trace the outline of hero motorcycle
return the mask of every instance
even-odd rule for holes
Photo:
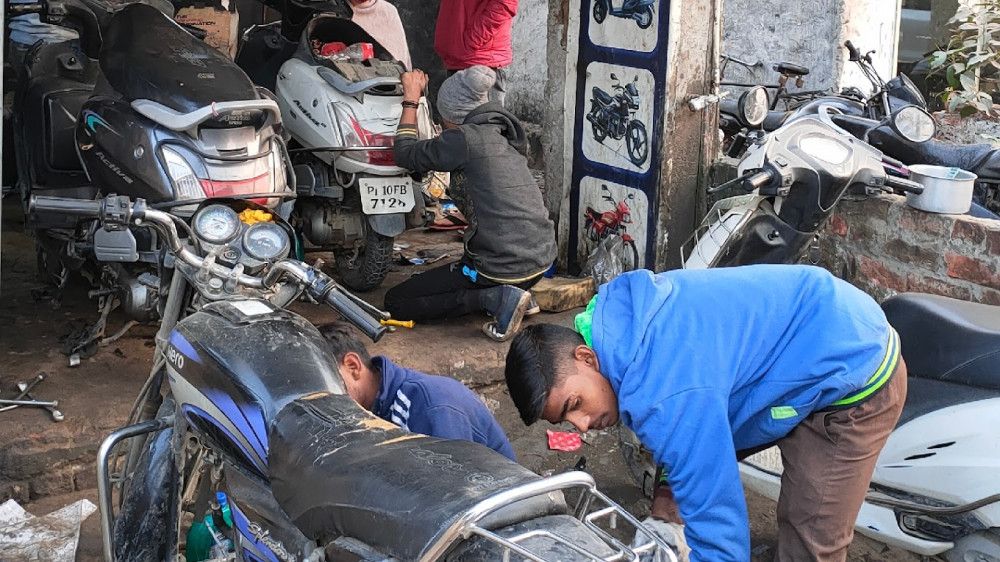
[[[635,240],[626,232],[627,226],[632,223],[631,210],[627,201],[634,201],[634,193],[629,192],[625,200],[616,202],[607,185],[601,184],[602,200],[612,203],[613,210],[601,212],[588,205],[584,213],[584,231],[588,240],[594,243],[598,243],[609,236],[616,235],[620,236],[623,242],[621,253],[623,271],[631,271],[637,268],[640,262]]]
[[[374,341],[383,336],[386,315],[348,292],[315,266],[291,258],[295,244],[291,227],[279,217],[247,225],[241,206],[261,211],[253,202],[214,200],[199,206],[188,238],[181,239],[174,218],[140,200],[111,196],[101,202],[35,196],[31,208],[92,218],[108,229],[139,223],[157,231],[177,265],[167,300],[167,311],[156,337],[153,368],[124,427],[105,439],[98,452],[98,483],[105,560],[238,560],[444,560],[467,561],[505,558],[511,554],[530,560],[617,560],[652,554],[676,561],[670,547],[597,489],[590,475],[571,471],[544,479],[480,444],[414,435],[363,410],[347,393],[327,343],[308,321],[282,307],[302,295],[333,307]],[[634,528],[640,539],[629,548],[609,533],[623,523]],[[180,306],[187,291],[201,292],[208,302],[193,312]],[[234,250],[243,256],[238,261],[212,260]],[[568,506],[566,493],[576,494],[574,507]]]
[[[925,294],[903,294],[882,303],[887,317],[900,336],[902,354],[909,371],[909,393],[901,416],[880,455],[867,497],[856,522],[856,531],[879,541],[924,555],[942,555],[949,561],[1000,560],[1000,482],[994,477],[1000,469],[1000,442],[995,431],[1000,421],[1000,366],[996,359],[1000,346],[1000,308]],[[839,130],[816,115],[790,123],[769,135],[766,142],[751,148],[735,181],[751,193],[717,202],[691,241],[694,246],[683,263],[686,268],[724,267],[756,263],[796,263],[803,256],[814,236],[843,194],[897,189],[916,192],[919,187],[885,172],[894,168],[878,150]],[[773,450],[756,454],[739,463],[745,485],[777,501],[780,486],[780,456]],[[650,495],[658,474],[649,454],[628,430],[621,429],[622,450],[633,477]],[[905,118],[900,130],[918,143],[922,127],[907,128]]]
[[[45,194],[91,201],[112,193],[142,198],[184,223],[201,201],[218,196],[255,199],[276,210],[289,196],[291,165],[284,143],[274,129],[281,124],[278,105],[269,92],[254,86],[246,75],[222,54],[190,34],[159,9],[145,4],[113,5],[90,0],[51,0],[41,3],[8,5],[9,13],[40,13],[48,23],[78,30],[80,39],[55,43],[38,42],[27,51],[15,90],[13,114],[19,193],[24,204],[27,228],[36,238],[40,271],[60,289],[71,271],[80,271],[98,288],[90,293],[100,299],[101,319],[86,332],[70,351],[92,350],[112,307],[119,306],[136,321],[155,320],[162,312],[171,264],[163,260],[164,244],[152,231],[132,225],[106,231],[90,218],[29,208],[32,195]]]
[[[613,96],[596,86],[592,88],[591,108],[585,118],[590,121],[594,140],[600,143],[607,137],[617,140],[625,138],[628,158],[635,166],[642,166],[647,160],[649,153],[649,140],[645,125],[635,117],[641,101],[637,88],[638,76],[624,86],[621,85],[616,75],[611,73]]]

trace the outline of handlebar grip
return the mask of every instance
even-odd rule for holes
[[[901,161],[887,155],[883,154],[882,157],[882,161],[887,164],[895,168],[899,168],[904,169],[906,168],[905,164]]]
[[[850,40],[846,40],[844,44],[845,48],[847,48],[850,56],[850,60],[855,62],[861,60],[861,55],[859,50],[854,46]]]
[[[387,330],[387,328],[379,323],[379,321],[367,313],[337,288],[333,288],[327,295],[325,299],[326,303],[342,315],[346,319],[360,330],[374,342],[378,342]]]
[[[7,15],[13,17],[28,14],[40,14],[45,12],[46,10],[45,4],[41,2],[23,3],[19,3],[9,2],[7,5]]]
[[[56,197],[42,196],[32,196],[29,201],[29,211],[33,212],[62,213],[79,216],[93,218],[99,218],[102,210],[103,201]]]
[[[769,170],[762,170],[762,171],[754,174],[744,180],[742,184],[744,190],[748,192],[758,189],[768,184],[773,178],[773,173]]]
[[[915,194],[921,194],[924,190],[924,186],[917,182],[910,180],[889,175],[886,176],[886,186]]]

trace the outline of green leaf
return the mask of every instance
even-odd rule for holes
[[[955,63],[951,66],[953,67],[956,73],[961,73],[965,71],[966,69],[966,64],[962,63]]]
[[[959,77],[961,84],[962,88],[968,91],[974,92],[978,91],[978,90],[974,76],[967,74],[960,74]]]
[[[967,106],[963,106],[959,112],[960,117],[965,118],[969,117],[976,114],[978,110],[974,107],[969,105],[965,105]]]
[[[955,113],[957,108],[962,102],[961,98],[957,95],[953,95],[948,98],[947,111],[950,113]]]
[[[989,54],[984,54],[976,55],[970,58],[968,62],[968,67],[973,67],[984,63],[996,57],[991,53]]]
[[[958,79],[958,71],[956,71],[956,66],[951,66],[947,68],[946,77],[948,83],[950,87],[956,89],[960,87],[960,83]]]

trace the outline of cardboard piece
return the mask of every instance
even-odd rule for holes
[[[235,56],[238,45],[238,37],[239,19],[234,2],[230,11],[213,6],[198,5],[186,6],[177,10],[175,20],[179,23],[199,28],[206,32],[205,42],[224,53],[232,60]]]

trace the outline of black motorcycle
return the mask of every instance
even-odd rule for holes
[[[240,218],[244,210],[262,210],[252,202],[218,199],[200,205],[189,235],[182,240],[174,217],[139,200],[111,196],[102,201],[33,197],[32,209],[88,217],[110,230],[137,223],[156,231],[176,264],[150,372],[124,427],[106,438],[98,452],[98,485],[105,560],[135,562],[185,559],[189,561],[228,560],[382,561],[386,560],[467,561],[507,559],[511,553],[534,561],[631,559],[656,552],[666,560],[676,560],[670,548],[596,488],[586,473],[570,472],[543,479],[483,445],[412,434],[365,411],[347,394],[329,347],[314,325],[283,307],[301,296],[332,306],[374,341],[387,330],[379,321],[389,317],[345,290],[320,270],[293,258],[296,244],[291,227],[279,217],[249,225]],[[622,523],[640,533],[640,543],[627,547],[608,533]],[[188,291],[203,294],[208,302],[195,312],[181,306]],[[236,261],[212,261],[211,256],[240,255]],[[571,509],[563,492],[572,492],[577,500]]]
[[[154,320],[162,315],[172,265],[164,260],[164,243],[153,231],[131,224],[103,230],[92,218],[29,208],[32,195],[71,197],[86,203],[110,194],[144,198],[152,208],[161,209],[185,224],[201,201],[221,196],[258,201],[273,213],[291,205],[291,165],[284,143],[275,128],[281,123],[278,106],[270,93],[255,86],[232,61],[188,32],[159,9],[148,4],[107,5],[94,0],[52,0],[42,3],[8,5],[10,14],[39,13],[46,22],[78,30],[80,40],[57,43],[36,42],[26,53],[15,90],[13,118],[18,176],[18,191],[24,204],[27,226],[36,238],[40,271],[60,289],[71,271],[81,271],[97,288],[90,294],[99,298],[102,317],[70,351],[92,351],[110,310],[117,305],[137,321]]]
[[[591,123],[594,139],[601,143],[607,136],[617,140],[625,138],[629,159],[636,167],[644,164],[649,154],[649,140],[645,125],[634,116],[640,105],[640,98],[637,87],[638,76],[631,82],[622,87],[614,72],[610,76],[613,82],[612,87],[615,93],[613,96],[596,86],[592,88],[591,108],[586,117]]]

